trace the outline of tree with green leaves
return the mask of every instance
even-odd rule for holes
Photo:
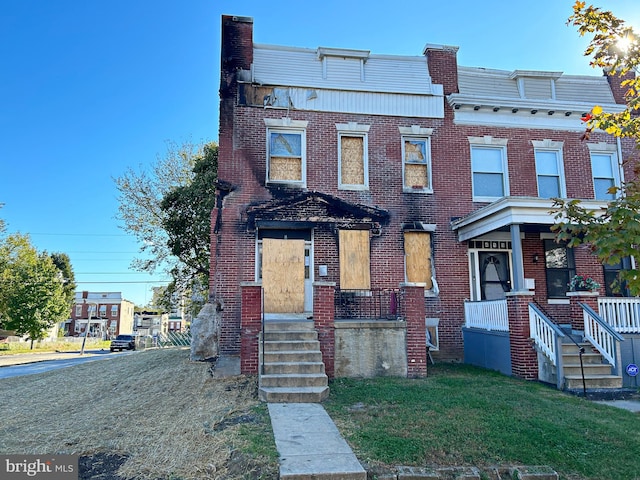
[[[59,322],[68,318],[71,304],[65,292],[63,274],[46,252],[39,253],[31,244],[28,236],[16,234],[9,236],[0,243],[0,325],[2,329],[14,331],[17,336],[28,335],[32,342],[45,338],[49,329]]]
[[[577,27],[580,36],[592,35],[584,56],[592,57],[590,63],[593,67],[602,68],[610,75],[622,77],[622,86],[626,88],[626,108],[621,112],[606,112],[600,105],[595,105],[590,113],[585,117],[586,124],[585,139],[595,131],[602,131],[622,139],[627,138],[637,142],[640,137],[640,118],[637,113],[640,108],[640,80],[637,76],[640,59],[640,40],[634,30],[610,11],[606,11],[582,1],[576,1],[567,23]],[[638,181],[639,165],[635,163],[631,167],[635,175],[618,187],[612,187],[608,192],[616,195],[614,200],[609,201],[602,212],[595,212],[584,207],[579,200],[556,199],[557,214],[554,228],[558,240],[566,242],[569,247],[586,244],[603,264],[616,264],[626,257],[637,257],[640,241],[640,185]],[[619,284],[624,282],[632,295],[640,295],[640,269],[621,270]]]
[[[136,171],[130,168],[114,181],[119,192],[119,219],[123,222],[125,230],[135,235],[141,246],[140,252],[144,257],[135,260],[133,266],[137,270],[152,273],[160,270],[169,274],[173,280],[164,291],[162,306],[169,307],[175,295],[186,295],[187,299],[205,297],[201,289],[206,289],[209,267],[210,216],[215,200],[215,184],[217,176],[218,147],[215,142],[199,145],[187,143],[180,146],[173,143],[169,144],[166,155],[158,158],[156,163],[146,170]]]

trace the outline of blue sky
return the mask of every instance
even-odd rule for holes
[[[162,285],[163,273],[150,276],[130,269],[131,260],[137,255],[139,244],[116,221],[118,203],[114,180],[129,168],[143,169],[165,153],[169,142],[218,140],[218,93],[220,58],[220,16],[226,14],[254,17],[254,42],[314,48],[319,46],[363,49],[382,54],[420,55],[427,42],[459,46],[458,60],[461,65],[513,70],[522,69],[562,71],[568,74],[599,75],[582,55],[587,40],[579,38],[574,28],[565,25],[573,0],[506,1],[428,0],[365,1],[327,0],[322,2],[231,0],[3,0],[0,18],[0,174],[0,217],[6,220],[9,233],[27,233],[37,249],[70,254],[79,290],[123,292],[124,297],[141,306],[151,300],[150,286]],[[636,0],[605,0],[595,3],[614,12],[636,28],[640,25],[640,1]]]

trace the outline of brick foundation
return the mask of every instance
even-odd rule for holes
[[[335,329],[334,325],[335,315],[334,301],[335,283],[331,282],[315,282],[313,286],[313,313],[314,325],[317,332],[326,374],[330,378],[334,378],[335,374]]]
[[[410,378],[427,377],[426,329],[425,322],[426,315],[424,295],[424,287],[419,284],[405,284],[401,286],[404,290],[404,305],[406,317],[407,329],[407,376]]]
[[[258,356],[258,348],[259,336],[261,328],[261,314],[262,304],[261,300],[262,292],[261,286],[253,283],[241,284],[241,357],[241,364],[240,366],[242,374],[254,375],[258,374],[259,359]]]

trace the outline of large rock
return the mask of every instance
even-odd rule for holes
[[[219,332],[221,312],[219,303],[206,303],[191,324],[191,348],[190,357],[192,361],[202,361],[217,357],[219,352]]]

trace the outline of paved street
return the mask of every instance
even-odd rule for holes
[[[109,350],[87,350],[84,355],[80,355],[79,351],[73,352],[56,352],[8,355],[0,356],[0,379],[17,376],[35,374],[57,369],[64,368],[83,363],[111,358],[116,355],[131,354],[132,352],[111,353]]]

